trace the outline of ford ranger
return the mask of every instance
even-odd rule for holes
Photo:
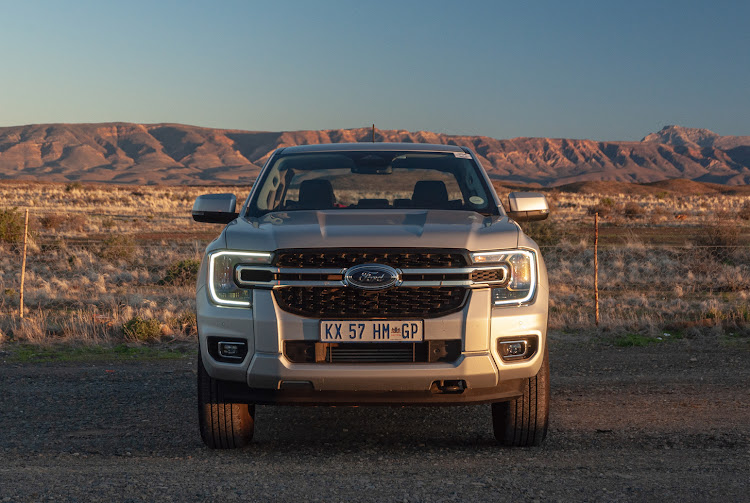
[[[500,444],[508,446],[540,445],[547,433],[550,384],[547,341],[548,289],[546,269],[537,244],[523,233],[517,221],[541,220],[550,214],[545,197],[537,193],[511,192],[505,209],[472,150],[450,145],[379,143],[311,145],[280,148],[271,155],[238,212],[234,194],[208,194],[197,198],[191,214],[196,221],[226,224],[219,236],[207,246],[197,282],[197,319],[199,336],[198,403],[201,438],[209,448],[232,448],[247,445],[253,437],[256,404],[343,405],[462,405],[490,403],[494,435]]]

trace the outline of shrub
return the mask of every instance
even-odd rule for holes
[[[39,218],[39,221],[43,229],[53,230],[57,230],[61,226],[65,220],[65,216],[61,214],[49,214]]]
[[[124,336],[128,339],[142,341],[157,340],[161,334],[161,323],[157,320],[152,318],[144,319],[138,316],[135,316],[123,324],[122,328]]]
[[[105,239],[100,247],[98,255],[102,258],[108,260],[131,260],[135,257],[136,245],[135,241],[132,236],[124,235],[117,235]]]
[[[200,261],[196,259],[187,259],[171,264],[168,269],[165,276],[158,284],[179,285],[177,286],[191,284],[196,282],[199,269],[200,269]]]
[[[716,222],[706,225],[698,237],[695,242],[696,245],[705,248],[705,253],[709,258],[724,262],[729,260],[734,250],[738,248],[740,240],[740,231],[739,227],[730,221],[718,219]]]
[[[603,197],[605,198],[601,198],[599,203],[595,205],[588,208],[588,214],[591,215],[598,213],[600,217],[606,217],[610,215],[614,209],[615,203],[613,199],[608,197]]]
[[[612,212],[612,207],[607,205],[602,205],[601,203],[593,206],[589,207],[587,211],[588,215],[594,215],[598,213],[599,217],[605,217],[609,216]]]
[[[24,215],[16,208],[5,209],[0,210],[0,242],[11,243],[18,243],[23,241],[24,225]]]
[[[624,215],[628,218],[633,219],[638,218],[644,214],[644,210],[642,206],[637,203],[633,202],[628,202],[624,207]]]
[[[74,190],[79,190],[83,188],[83,185],[79,182],[75,181],[77,182],[72,182],[67,184],[65,188],[65,192],[70,192]]]

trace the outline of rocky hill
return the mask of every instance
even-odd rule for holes
[[[721,136],[707,129],[693,128],[689,128],[673,125],[666,126],[658,132],[647,135],[642,141],[646,142],[667,144],[679,147],[687,147],[692,149],[717,148],[724,150],[728,150],[744,146],[750,146],[750,137],[746,136]]]
[[[371,141],[370,128],[316,131],[271,132],[213,129],[175,124],[102,123],[98,124],[47,124],[0,128],[0,179],[101,182],[136,184],[234,184],[251,182],[273,150],[280,147],[302,144]],[[636,142],[601,142],[586,140],[535,138],[496,139],[482,136],[454,136],[421,131],[377,130],[376,141],[421,142],[469,146],[476,152],[492,178],[503,182],[550,186],[589,181],[652,182],[674,178],[733,185],[750,184],[750,136],[720,136],[708,130],[669,126]]]

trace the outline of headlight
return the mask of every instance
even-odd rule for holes
[[[246,307],[251,306],[252,290],[248,288],[241,288],[235,283],[234,276],[235,267],[240,264],[269,264],[271,260],[271,253],[253,252],[229,251],[224,250],[211,253],[209,257],[208,274],[208,283],[211,299],[215,304],[226,306]]]
[[[504,263],[510,266],[510,279],[507,285],[501,288],[493,288],[492,295],[492,301],[495,306],[526,303],[533,299],[537,282],[535,252],[528,250],[515,250],[511,251],[481,252],[472,254],[472,262],[477,265],[485,265]]]

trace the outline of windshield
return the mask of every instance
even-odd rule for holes
[[[248,209],[249,216],[257,216],[276,211],[356,209],[444,209],[475,211],[482,213],[498,214],[499,210],[495,204],[480,169],[468,155],[462,152],[435,153],[392,151],[354,151],[350,152],[298,153],[277,156],[259,181]]]

